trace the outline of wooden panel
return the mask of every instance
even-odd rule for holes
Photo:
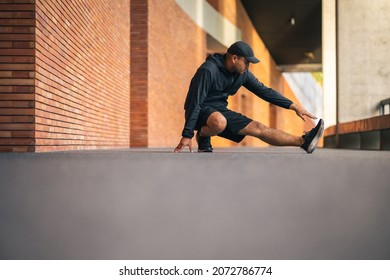
[[[374,117],[366,119],[344,123],[339,124],[338,133],[341,134],[345,134],[362,132],[366,132],[379,130],[390,129],[390,114],[387,115]],[[326,129],[324,133],[324,137],[331,136],[336,134],[336,126],[333,126]]]

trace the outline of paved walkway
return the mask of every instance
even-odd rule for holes
[[[0,154],[0,259],[390,259],[390,152],[318,149],[314,154],[308,155],[298,148],[263,148],[259,149],[218,149],[214,154],[182,153],[176,155],[165,149],[72,152],[33,154]]]

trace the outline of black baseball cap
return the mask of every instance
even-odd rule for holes
[[[234,54],[241,57],[245,57],[245,59],[249,62],[253,63],[257,63],[261,61],[255,57],[252,49],[246,42],[242,41],[237,41],[229,47],[227,51],[232,54]]]

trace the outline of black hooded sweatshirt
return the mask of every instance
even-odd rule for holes
[[[242,74],[229,72],[224,65],[224,61],[225,55],[219,54],[215,54],[209,56],[203,64],[198,69],[191,81],[184,106],[185,112],[185,125],[182,133],[182,137],[193,138],[196,124],[200,111],[203,106],[211,107],[216,109],[221,108],[226,108],[228,104],[228,97],[235,94],[241,86],[243,86],[264,100],[278,106],[288,109],[293,102],[286,98],[276,91],[267,87],[256,78],[248,69]]]

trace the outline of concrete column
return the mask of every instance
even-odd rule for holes
[[[323,75],[323,114],[326,127],[332,126],[336,124],[336,94],[337,90],[336,81],[336,10],[336,0],[322,0],[322,31]]]
[[[352,121],[371,117],[379,115],[379,102],[383,99],[390,97],[390,57],[389,53],[390,47],[390,1],[386,0],[376,0],[372,1],[360,0],[340,0],[336,2],[338,6],[338,52],[337,56],[338,62],[338,96],[339,122],[345,122]],[[331,0],[323,0],[325,6]],[[328,62],[324,60],[325,65]]]

